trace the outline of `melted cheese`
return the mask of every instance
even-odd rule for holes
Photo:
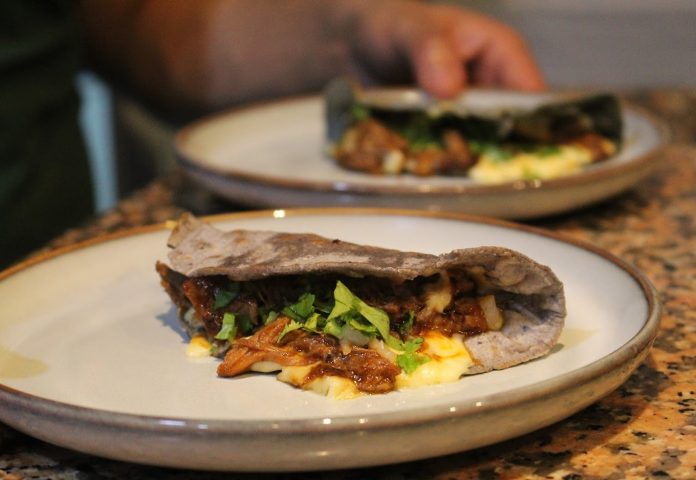
[[[431,360],[421,365],[412,374],[400,373],[396,379],[396,389],[407,388],[414,388],[457,381],[474,364],[463,342],[463,338],[459,335],[448,338],[438,332],[430,332],[424,336],[423,346],[418,353],[429,356]],[[306,378],[316,364],[301,366],[289,366],[281,367],[274,363],[274,370],[281,369],[277,377],[282,382],[338,400],[350,399],[363,395],[351,381],[345,378],[336,376],[328,376],[315,379],[305,384]],[[259,364],[273,362],[260,362],[254,365],[253,370],[258,371],[269,371]]]
[[[362,395],[353,382],[345,378],[336,376],[326,376],[315,379],[308,383],[304,381],[307,376],[316,364],[302,366],[285,366],[277,376],[278,380],[319,394],[331,398],[340,400],[349,399]]]
[[[208,357],[210,356],[211,345],[203,335],[194,335],[191,339],[186,347],[185,353],[187,357],[195,358]]]
[[[452,301],[451,286],[449,276],[443,273],[444,274],[440,274],[439,280],[435,284],[430,286],[426,292],[426,304],[425,308],[442,314],[444,310]]]
[[[522,152],[504,160],[498,160],[484,153],[475,165],[469,170],[469,175],[475,182],[485,184],[497,184],[519,180],[542,179],[550,179],[576,173],[592,162],[592,155],[589,150],[580,146],[568,145],[562,145],[558,147],[558,152],[546,155],[541,155],[530,152]]]
[[[402,373],[397,376],[397,388],[414,388],[437,384],[457,381],[473,364],[471,357],[463,342],[463,338],[459,335],[448,338],[438,332],[430,332],[424,336],[424,341],[419,353],[429,356],[431,360],[421,365],[411,374]]]
[[[264,373],[268,373],[276,371],[280,371],[283,367],[281,365],[275,362],[271,361],[261,361],[255,363],[251,365],[250,370],[256,372]]]

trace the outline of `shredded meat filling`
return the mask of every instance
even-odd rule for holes
[[[410,141],[396,130],[373,118],[369,118],[358,122],[348,130],[334,150],[334,155],[338,163],[345,168],[376,174],[388,174],[409,173],[420,176],[427,176],[439,174],[465,174],[478,161],[480,153],[474,153],[462,132],[455,129],[446,129],[425,141]],[[553,137],[546,140],[553,144],[570,144],[585,148],[591,153],[593,162],[599,162],[611,156],[615,149],[601,135],[580,130],[573,123],[569,130],[558,129]]]
[[[277,344],[278,337],[290,320],[286,317],[281,317],[260,329],[254,335],[236,340],[226,354],[222,363],[218,366],[217,373],[223,377],[232,377],[249,371],[254,363],[265,361],[271,361],[283,366],[296,365],[306,365],[312,363],[311,359],[302,352],[287,346],[281,346]]]
[[[374,351],[354,346],[347,352],[343,351],[338,340],[332,336],[313,333],[300,329],[289,332],[278,342],[281,333],[291,320],[283,314],[267,325],[263,325],[262,310],[282,311],[283,307],[294,303],[302,293],[309,291],[315,293],[318,302],[328,302],[339,279],[357,296],[369,305],[383,310],[389,315],[392,334],[397,336],[420,335],[429,331],[438,331],[447,336],[455,334],[473,335],[489,330],[484,314],[475,297],[475,283],[462,271],[450,271],[447,295],[452,299],[442,312],[433,311],[427,307],[427,296],[432,287],[438,285],[439,275],[424,277],[396,284],[386,279],[369,277],[359,279],[335,275],[313,275],[281,277],[244,282],[239,285],[239,290],[227,305],[216,306],[216,296],[220,290],[230,288],[230,280],[223,276],[208,276],[188,278],[173,271],[163,264],[158,264],[157,268],[164,286],[182,313],[193,307],[196,316],[204,326],[209,340],[222,348],[218,350],[221,355],[229,345],[223,362],[218,366],[218,375],[225,377],[235,376],[250,370],[254,364],[261,362],[273,362],[281,366],[314,365],[304,380],[305,385],[322,376],[333,375],[350,379],[359,390],[370,393],[382,393],[395,389],[395,377],[401,372],[400,368]],[[251,324],[251,332],[237,331],[237,336],[232,342],[216,340],[215,336],[220,330],[225,312],[246,316]]]
[[[419,278],[401,283],[395,284],[386,279],[372,277],[359,279],[332,275],[325,275],[282,277],[245,282],[241,292],[230,304],[222,308],[214,308],[216,291],[225,287],[230,281],[220,276],[197,277],[188,279],[160,264],[158,268],[163,284],[183,312],[192,306],[204,325],[209,337],[213,338],[220,330],[224,313],[229,312],[248,317],[255,330],[264,320],[258,312],[262,309],[280,311],[286,306],[294,302],[305,291],[317,292],[318,297],[328,298],[339,279],[346,284],[351,291],[369,305],[383,310],[389,315],[393,332],[401,332],[413,313],[415,317],[412,334],[419,334],[432,329],[447,335],[458,333],[471,336],[488,330],[484,314],[475,299],[475,284],[462,272],[449,272],[451,281],[450,290],[452,300],[443,313],[430,311],[426,308],[425,287],[437,281],[437,275],[427,278]]]
[[[594,161],[598,162],[607,159],[614,153],[613,149],[607,147],[607,143],[603,137],[597,134],[591,133],[586,133],[575,138],[568,143],[583,147],[590,151]]]
[[[408,146],[407,140],[375,120],[370,119],[361,122],[348,132],[336,152],[337,161],[347,168],[378,174],[383,173],[385,159],[388,155],[403,152]]]
[[[373,351],[356,347],[346,354],[342,352],[339,343],[333,337],[300,331],[291,332],[279,345],[278,338],[289,321],[288,317],[280,317],[259,330],[252,336],[239,339],[233,343],[224,360],[218,367],[218,374],[226,378],[248,372],[257,362],[270,361],[282,366],[310,365],[316,364],[302,381],[302,387],[319,378],[326,376],[338,376],[351,379],[358,389],[367,393],[382,393],[394,390],[396,377],[400,372],[399,368]]]
[[[413,334],[418,335],[428,331],[437,331],[448,337],[456,333],[462,334],[466,336],[475,335],[489,330],[484,313],[478,302],[474,299],[459,299],[452,302],[448,308],[444,310],[443,314],[434,313],[422,319],[414,325],[414,329]]]
[[[403,171],[423,176],[444,173],[465,172],[475,163],[476,157],[471,151],[465,138],[455,130],[447,130],[443,132],[441,145],[437,143],[429,144],[425,147],[409,145],[408,140],[374,119],[367,119],[358,123],[348,131],[336,149],[335,154],[337,161],[346,168],[375,174],[386,173],[399,173]]]

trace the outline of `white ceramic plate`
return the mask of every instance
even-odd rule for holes
[[[491,244],[512,247],[551,267],[566,285],[568,318],[558,346],[546,357],[502,371],[467,377],[455,383],[337,402],[281,383],[269,375],[252,375],[234,379],[217,378],[215,359],[192,360],[184,355],[186,342],[154,269],[155,260],[165,260],[167,230],[154,228],[81,245],[0,274],[0,421],[52,443],[107,457],[152,464],[203,469],[274,471],[326,469],[374,465],[418,459],[475,448],[535,430],[574,413],[619,386],[646,355],[657,328],[659,312],[655,291],[640,273],[609,254],[526,227],[454,216],[371,210],[269,211],[217,218],[220,227],[312,232],[356,242],[436,254],[462,247]]]
[[[531,218],[563,212],[609,198],[629,188],[649,174],[667,137],[664,125],[645,112],[625,103],[623,108],[625,144],[620,154],[609,160],[589,167],[578,174],[546,181],[526,181],[494,186],[477,185],[463,177],[376,176],[340,168],[325,153],[326,148],[323,103],[321,97],[308,97],[260,105],[215,115],[196,122],[180,131],[175,138],[178,157],[188,175],[207,188],[232,201],[253,207],[291,207],[362,206],[424,209],[432,211],[452,211],[510,219]],[[480,110],[500,108],[529,107],[561,98],[562,94],[534,94],[499,91],[470,90],[457,101]],[[408,99],[418,94],[412,90],[396,90],[396,95]]]

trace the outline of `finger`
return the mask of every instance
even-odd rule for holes
[[[474,17],[465,21],[458,22],[454,38],[460,55],[474,67],[471,81],[483,85],[523,90],[541,90],[545,88],[544,78],[530,50],[524,40],[513,30],[502,24],[483,17]]]
[[[420,87],[434,96],[441,98],[451,97],[459,93],[466,83],[466,74],[461,60],[450,38],[437,34],[423,35],[413,42],[409,53],[412,63],[416,80]]]
[[[494,43],[484,54],[488,55],[488,60],[482,62],[493,69],[498,80],[501,84],[511,88],[531,91],[545,89],[545,83],[541,72],[531,52],[521,37],[512,31],[508,31],[501,41]]]

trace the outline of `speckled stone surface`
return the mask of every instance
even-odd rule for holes
[[[661,328],[651,353],[629,380],[615,392],[568,419],[528,435],[493,446],[445,457],[372,469],[285,475],[280,478],[353,479],[490,479],[537,478],[575,480],[641,478],[664,479],[696,479],[696,89],[675,91],[632,92],[625,97],[665,118],[673,129],[673,142],[664,153],[662,163],[652,177],[619,198],[576,212],[532,223],[591,243],[606,249],[643,270],[659,291],[664,308]],[[45,444],[0,424],[0,479],[170,479],[174,480],[278,478],[280,476],[194,472],[147,467],[97,458]],[[155,183],[120,203],[113,212],[107,213],[84,228],[66,233],[48,248],[132,226],[159,222],[176,216],[184,207],[202,214],[231,208],[188,186],[184,180],[174,177]]]

